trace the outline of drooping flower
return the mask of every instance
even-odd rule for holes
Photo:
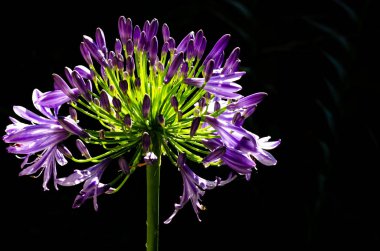
[[[199,220],[199,209],[203,208],[200,201],[206,190],[227,184],[239,174],[249,179],[258,162],[268,166],[275,165],[278,161],[267,151],[279,146],[280,140],[269,142],[269,137],[261,138],[243,127],[245,120],[250,117],[267,94],[260,92],[245,96],[239,93],[243,87],[237,83],[246,73],[239,70],[240,60],[240,48],[234,48],[225,61],[226,50],[231,36],[227,34],[223,35],[208,52],[207,41],[202,30],[189,32],[182,40],[176,40],[171,36],[168,24],[162,24],[162,40],[159,32],[158,19],[144,22],[143,26],[133,25],[132,20],[121,16],[118,21],[119,37],[112,43],[106,43],[105,32],[98,27],[93,37],[85,35],[79,49],[86,64],[64,69],[64,75],[53,74],[54,89],[43,93],[36,91],[33,97],[34,105],[46,118],[37,115],[23,108],[16,107],[15,112],[33,124],[25,124],[13,118],[3,138],[5,142],[14,144],[7,149],[10,153],[26,155],[23,165],[28,165],[28,158],[34,154],[40,154],[21,174],[34,174],[41,169],[45,169],[44,188],[52,176],[56,186],[75,186],[83,182],[83,187],[75,199],[73,207],[78,207],[91,197],[94,201],[94,208],[98,209],[97,198],[101,194],[118,192],[136,169],[160,165],[163,155],[179,170],[183,181],[183,193],[173,213],[165,223],[169,223],[181,208],[190,201]],[[228,168],[232,174],[224,180],[220,178],[210,181],[198,176],[185,162],[185,154],[187,160],[212,168]],[[65,157],[78,163],[70,176],[57,178],[56,162],[66,164]],[[63,145],[70,135],[77,137],[75,142],[82,158],[77,158]],[[103,173],[113,168],[112,159],[117,159],[116,176],[109,182],[102,182]],[[75,111],[93,120],[89,127],[83,130],[76,124],[80,122]],[[58,114],[60,106],[69,106],[71,117]],[[93,156],[87,147],[99,147],[103,152]],[[88,168],[80,168],[81,163],[96,163]]]
[[[112,192],[113,188],[108,184],[104,184],[100,182],[100,180],[105,170],[111,162],[111,158],[106,158],[101,162],[91,167],[84,170],[74,170],[74,173],[65,178],[61,178],[57,179],[57,183],[62,186],[74,186],[83,182],[83,188],[76,197],[73,204],[73,208],[77,208],[81,206],[88,198],[93,198],[93,205],[95,210],[98,211],[97,197],[102,194],[108,192]]]
[[[24,160],[21,166],[23,169],[19,174],[20,176],[25,175],[32,175],[40,171],[44,171],[43,188],[48,191],[47,184],[52,177],[56,190],[57,186],[56,178],[57,176],[56,164],[65,165],[67,161],[62,153],[57,147],[71,135],[74,134],[78,136],[86,137],[87,133],[80,128],[70,117],[64,117],[58,118],[56,113],[36,103],[36,101],[41,95],[40,91],[36,89],[33,93],[33,102],[36,109],[44,115],[43,117],[21,106],[14,106],[13,108],[15,113],[22,118],[30,122],[32,124],[26,124],[11,117],[12,124],[8,125],[6,129],[6,133],[3,137],[4,142],[13,144],[7,148],[8,152],[23,156]],[[32,161],[29,161],[29,157],[38,154]]]
[[[177,164],[182,176],[183,184],[183,193],[178,204],[175,204],[175,209],[173,213],[164,223],[166,224],[170,223],[179,210],[183,208],[188,201],[191,201],[193,209],[196,214],[199,221],[201,221],[199,214],[199,209],[203,210],[206,208],[200,203],[201,197],[205,194],[205,190],[209,190],[214,188],[218,186],[222,186],[232,181],[237,176],[231,175],[225,180],[221,180],[218,176],[214,181],[207,180],[196,175],[189,167],[185,162],[185,154],[180,154],[178,157]]]

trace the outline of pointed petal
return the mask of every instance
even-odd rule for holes
[[[38,98],[36,102],[38,105],[50,108],[56,108],[61,106],[62,105],[71,101],[70,97],[69,97],[64,93],[60,90],[55,90],[53,91],[49,91],[44,93]],[[76,96],[79,95],[79,91],[76,87],[75,89],[74,87],[73,92]]]
[[[22,118],[27,120],[33,123],[41,124],[50,124],[54,123],[54,122],[48,119],[42,117],[21,106],[14,106],[13,109],[16,114]]]
[[[231,148],[227,148],[226,152],[222,158],[223,162],[229,166],[232,169],[241,174],[246,174],[251,173],[252,169],[256,166],[255,162],[250,158],[243,154],[239,151],[235,149]]]
[[[267,166],[272,166],[277,164],[277,161],[272,154],[269,153],[269,152],[262,149],[258,148],[256,152],[253,152],[251,153],[258,161]]]
[[[270,137],[268,136],[269,137],[260,138],[258,141],[259,144],[262,149],[270,150],[276,148],[279,144],[280,146],[281,140],[273,141],[269,142]]]
[[[35,107],[35,108],[48,118],[52,119],[54,120],[55,118],[51,110],[46,107],[42,106],[37,102],[40,97],[42,94],[42,92],[37,89],[34,89],[32,96],[32,100]]]
[[[75,121],[68,117],[60,117],[59,116],[58,121],[63,128],[67,131],[71,133],[79,136],[84,138],[89,137],[89,134],[86,132],[80,127],[79,127]]]

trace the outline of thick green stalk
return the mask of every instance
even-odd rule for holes
[[[157,156],[157,162],[154,164],[146,167],[147,173],[147,223],[146,221],[147,227],[147,240],[146,245],[147,251],[158,251],[159,237],[159,198],[160,178],[161,152],[160,145],[158,141],[154,141],[154,147],[153,151]]]

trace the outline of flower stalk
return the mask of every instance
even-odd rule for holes
[[[147,230],[146,245],[147,251],[158,251],[159,243],[159,214],[160,180],[161,156],[160,146],[159,142],[153,141],[153,152],[157,155],[157,160],[150,165],[148,165],[146,169],[147,185]]]

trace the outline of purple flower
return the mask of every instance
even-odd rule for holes
[[[219,39],[206,57],[203,64],[205,65],[207,64],[209,60],[213,59],[214,61],[218,61],[217,60],[223,52],[226,47],[227,47],[229,40],[231,36],[230,34],[225,34]]]
[[[215,155],[222,160],[222,163],[226,164],[230,168],[240,175],[245,175],[247,180],[249,180],[252,170],[256,167],[256,163],[250,158],[249,154],[243,151],[238,150],[232,147],[226,147],[220,139],[208,139],[203,141],[204,145],[213,151],[207,156],[202,160],[206,166],[209,165],[209,162],[215,161]],[[224,152],[221,152],[222,148]]]
[[[36,101],[40,105],[49,108],[58,108],[64,104],[68,103],[71,101],[76,101],[80,95],[85,93],[86,98],[90,98],[87,93],[88,86],[83,82],[85,81],[80,81],[81,85],[78,85],[76,79],[73,78],[73,74],[76,77],[81,79],[85,78],[92,79],[92,71],[83,66],[76,66],[74,71],[69,70],[71,69],[66,68],[66,75],[68,79],[70,84],[73,88],[70,87],[63,78],[56,74],[53,74],[53,78],[54,82],[55,90],[46,92],[41,94]]]
[[[242,89],[242,87],[234,82],[240,79],[246,72],[235,72],[229,74],[223,75],[225,74],[219,74],[211,76],[204,88],[204,90],[208,91],[209,93],[213,94],[217,97],[231,99],[239,99],[243,97],[242,95],[235,93]],[[187,84],[201,88],[205,84],[206,80],[205,78],[188,78],[183,81]]]
[[[200,177],[193,172],[188,166],[185,162],[184,154],[180,154],[178,158],[178,166],[181,173],[182,178],[183,182],[183,192],[181,197],[180,195],[180,202],[177,204],[175,204],[175,209],[173,213],[164,223],[169,224],[178,212],[179,210],[183,208],[188,201],[191,201],[193,209],[196,214],[199,221],[201,221],[198,209],[205,210],[205,207],[200,203],[201,197],[205,194],[205,190],[209,190],[214,188],[218,186],[222,186],[232,181],[236,176],[231,175],[225,180],[221,180],[218,176],[215,181],[210,181]]]
[[[19,174],[20,176],[25,175],[31,175],[39,172],[44,172],[43,186],[44,190],[48,190],[47,184],[52,177],[56,189],[56,182],[56,162],[64,166],[67,162],[64,156],[56,147],[65,140],[74,132],[76,132],[83,135],[84,131],[79,128],[73,120],[69,118],[65,118],[63,123],[60,122],[55,113],[48,109],[37,104],[36,101],[41,96],[41,92],[36,89],[33,93],[33,102],[36,109],[44,115],[44,117],[40,116],[29,110],[20,106],[14,106],[14,111],[17,115],[32,123],[30,124],[23,123],[11,117],[12,124],[8,125],[6,129],[6,134],[3,138],[4,142],[14,144],[7,148],[8,152],[19,155],[24,155],[24,160],[21,166],[23,169]],[[29,158],[35,154],[39,156],[29,162]],[[71,130],[67,130],[66,123],[70,125]]]
[[[206,122],[217,130],[217,135],[219,135],[221,139],[214,139],[204,140],[203,142],[211,151],[222,145],[227,146],[226,151],[222,158],[223,162],[231,168],[241,174],[245,174],[248,180],[252,167],[253,169],[256,165],[251,156],[263,164],[269,166],[276,165],[277,161],[267,150],[273,149],[280,144],[280,140],[271,142],[267,142],[270,138],[266,137],[261,139],[256,135],[239,126],[234,125],[217,119],[210,116],[206,116]]]
[[[263,92],[258,92],[260,93],[255,93],[245,97],[227,106],[227,109],[231,110],[235,110],[241,108],[249,108],[255,106],[261,102],[267,95],[267,94]]]
[[[73,208],[77,208],[81,206],[88,198],[93,198],[93,205],[95,210],[98,211],[97,197],[104,193],[109,193],[113,191],[110,185],[101,183],[100,180],[105,170],[111,162],[111,158],[107,158],[101,162],[84,170],[80,170],[76,169],[72,174],[66,177],[57,179],[57,183],[62,186],[74,186],[83,182],[83,188],[76,197],[73,204]]]
[[[98,209],[97,198],[100,194],[117,192],[137,169],[147,168],[148,195],[156,195],[159,175],[150,175],[160,170],[161,159],[166,156],[180,171],[183,182],[183,193],[172,214],[164,223],[169,223],[177,213],[189,200],[199,220],[199,209],[204,209],[200,202],[205,191],[228,183],[240,174],[249,179],[258,162],[268,166],[274,165],[278,162],[268,151],[278,146],[281,141],[269,141],[270,137],[262,138],[242,127],[244,123],[267,94],[261,91],[244,97],[239,93],[243,87],[236,82],[246,73],[240,70],[240,48],[236,47],[229,55],[226,50],[231,36],[225,33],[211,48],[206,48],[207,40],[203,31],[189,32],[184,38],[174,40],[166,23],[162,27],[162,35],[158,34],[159,24],[158,19],[147,21],[141,26],[132,24],[132,20],[121,16],[118,20],[118,35],[111,47],[107,47],[105,32],[97,27],[94,38],[85,35],[80,43],[79,49],[86,64],[64,69],[65,79],[53,73],[53,90],[42,93],[35,89],[32,102],[42,115],[38,115],[20,106],[14,106],[15,113],[28,122],[23,122],[11,117],[12,124],[8,126],[3,140],[10,145],[7,151],[24,158],[20,175],[39,175],[44,172],[43,186],[46,191],[49,180],[53,180],[55,186],[74,186],[83,182],[83,187],[75,199],[73,208],[80,207],[88,198],[93,198],[94,208]],[[213,167],[224,166],[232,173],[225,181],[218,177],[213,181],[202,178],[195,174],[186,163],[184,153],[195,163]],[[70,176],[58,178],[56,163],[66,165],[66,158],[78,163],[97,163],[86,169],[76,169]],[[114,172],[115,176],[106,184],[101,182],[102,175],[113,159],[118,160],[119,167]],[[63,144],[71,135],[76,136],[74,140],[78,150],[72,154]],[[92,119],[87,130],[83,130],[77,123],[79,114]],[[58,115],[60,107],[69,106],[69,116]],[[147,204],[150,210],[157,206],[156,200],[149,200]],[[102,149],[92,156],[89,151],[93,147]],[[148,226],[152,225],[153,217],[148,217]]]

